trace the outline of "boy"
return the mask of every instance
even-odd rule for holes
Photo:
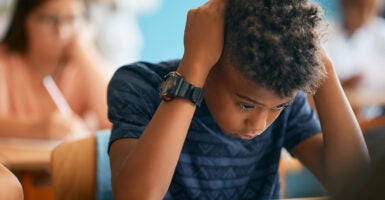
[[[320,20],[318,8],[305,1],[294,0],[290,1],[211,0],[202,6],[188,12],[184,41],[185,49],[182,61],[171,61],[158,64],[138,63],[126,66],[118,70],[110,83],[108,93],[109,117],[113,124],[109,149],[114,197],[118,199],[264,199],[279,198],[280,191],[278,169],[281,148],[285,147],[302,162],[333,191],[343,184],[341,177],[348,175],[352,166],[365,165],[368,160],[367,150],[355,118],[343,94],[330,62],[326,57],[322,58],[325,65],[321,62],[321,51],[316,28]],[[307,104],[306,96],[301,90],[313,92],[323,132],[314,114]]]

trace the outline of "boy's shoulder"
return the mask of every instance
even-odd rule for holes
[[[122,66],[116,70],[109,84],[108,89],[110,91],[126,91],[132,90],[145,92],[149,92],[154,89],[158,90],[157,89],[162,79],[168,72],[176,70],[179,64],[179,60],[168,60],[170,61],[159,62],[161,63],[140,62],[136,62]]]

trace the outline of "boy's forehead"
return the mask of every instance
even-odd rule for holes
[[[277,99],[285,100],[294,98],[298,91],[293,91],[292,95],[288,97],[281,97],[272,89],[266,88],[254,81],[249,79],[234,66],[230,64],[226,63],[220,63],[220,65],[216,66],[217,70],[218,76],[217,80],[226,87],[230,88],[232,92],[240,94],[244,96],[253,97],[260,99],[264,99],[266,97]]]

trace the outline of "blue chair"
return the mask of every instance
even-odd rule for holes
[[[98,132],[97,132],[96,136],[97,152],[97,180],[96,185],[97,189],[96,194],[96,199],[99,200],[106,200],[113,199],[112,189],[111,184],[111,177],[110,164],[108,156],[108,146],[110,134],[110,130],[106,130]]]

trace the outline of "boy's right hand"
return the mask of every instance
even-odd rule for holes
[[[187,17],[184,39],[184,46],[185,48],[182,60],[178,70],[186,79],[197,86],[203,86],[205,80],[210,70],[218,61],[221,56],[223,47],[226,0],[209,0],[207,3],[195,9],[190,10]]]

